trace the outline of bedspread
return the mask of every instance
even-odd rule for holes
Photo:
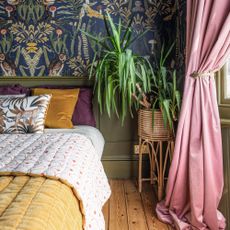
[[[52,230],[82,230],[82,216],[78,200],[77,200],[72,191],[68,186],[59,181],[45,178],[46,177],[14,176],[0,176],[0,230]]]
[[[59,180],[72,188],[73,192],[80,202],[83,216],[84,225],[84,229],[100,230],[104,229],[104,220],[102,212],[102,207],[110,195],[110,188],[100,160],[96,153],[91,141],[82,135],[73,133],[69,134],[59,133],[54,134],[4,134],[0,135],[0,175],[19,175],[42,176],[55,180]]]

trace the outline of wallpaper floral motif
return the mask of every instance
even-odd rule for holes
[[[184,36],[180,34],[184,9],[184,0],[104,0],[99,1],[87,0],[9,0],[6,1],[0,0],[0,76],[4,77],[15,76],[70,76],[83,77],[88,75],[88,68],[93,55],[94,44],[89,42],[88,38],[80,31],[83,30],[94,32],[96,37],[104,34],[103,12],[108,11],[116,21],[120,16],[124,24],[128,23],[131,17],[133,17],[132,27],[135,35],[139,34],[146,30],[148,30],[144,37],[133,45],[133,48],[136,53],[147,56],[154,59],[163,41],[170,44],[177,39],[177,44],[171,65],[180,68],[184,61],[183,49],[184,45]]]

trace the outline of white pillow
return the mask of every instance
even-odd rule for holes
[[[51,97],[51,95],[38,95],[40,96],[20,97],[12,97],[0,98],[0,133],[43,133],[44,129],[45,118]]]

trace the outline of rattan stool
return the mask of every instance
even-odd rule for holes
[[[149,181],[152,185],[156,180],[158,187],[157,195],[159,200],[161,200],[163,196],[165,176],[168,161],[171,162],[174,149],[174,140],[173,135],[168,129],[164,127],[162,116],[161,112],[154,112],[154,127],[152,124],[153,119],[152,118],[152,110],[140,110],[138,114],[138,124],[139,146],[139,163],[138,178],[138,182],[139,192],[143,191],[142,190],[142,181]],[[150,178],[142,178],[142,167],[143,151],[145,145],[149,156],[150,168]],[[164,150],[163,146],[165,147],[165,152]]]
[[[158,186],[157,197],[158,195],[158,200],[161,200],[163,196],[165,176],[166,169],[167,163],[169,160],[171,162],[174,149],[174,141],[173,139],[169,140],[147,140],[140,138],[139,143],[140,152],[139,153],[139,165],[138,182],[139,192],[143,191],[142,190],[142,182],[145,181],[150,181],[151,185],[152,184],[156,181]],[[150,178],[142,178],[142,162],[143,150],[143,146],[147,146],[149,156],[150,166]],[[165,144],[166,150],[164,153],[163,149],[163,144]]]

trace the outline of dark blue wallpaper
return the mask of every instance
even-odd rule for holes
[[[4,77],[17,76],[72,76],[81,77],[88,76],[88,68],[93,55],[93,43],[90,43],[85,35],[80,32],[80,30],[89,31],[97,36],[104,36],[103,11],[109,12],[116,21],[120,16],[125,26],[128,23],[131,17],[134,17],[132,27],[134,32],[134,36],[148,30],[144,37],[133,45],[134,51],[139,54],[150,57],[154,61],[154,56],[158,56],[159,48],[163,41],[169,44],[176,40],[177,42],[171,65],[180,68],[184,61],[183,49],[184,45],[184,36],[179,33],[184,30],[182,24],[184,8],[184,0],[167,0],[163,1],[153,0],[103,0],[99,1],[83,0],[9,0],[5,1],[0,1],[0,76]]]

